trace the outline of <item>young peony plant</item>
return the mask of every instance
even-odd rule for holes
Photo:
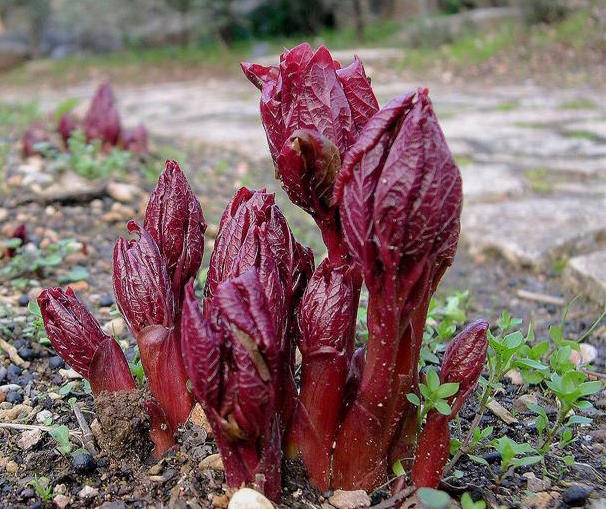
[[[114,251],[114,288],[118,305],[138,345],[147,381],[146,405],[156,456],[175,446],[173,432],[186,420],[196,398],[207,416],[223,460],[228,485],[252,484],[274,500],[280,500],[280,455],[303,458],[313,484],[322,489],[373,489],[387,481],[392,463],[399,459],[410,474],[395,484],[401,490],[407,482],[419,487],[437,487],[448,455],[449,423],[476,386],[485,361],[488,323],[478,320],[460,333],[447,347],[440,376],[441,383],[458,384],[458,392],[448,396],[449,415],[430,409],[420,427],[416,408],[406,396],[419,393],[419,356],[429,301],[446,269],[452,264],[457,245],[462,201],[461,177],[441,131],[426,89],[400,96],[380,110],[359,58],[343,69],[323,47],[314,52],[307,43],[284,52],[278,66],[241,65],[246,75],[261,91],[261,113],[277,175],[291,200],[314,217],[327,247],[327,257],[314,269],[313,253],[296,240],[271,193],[240,188],[222,215],[200,304],[195,295],[196,276],[202,260],[205,224],[202,210],[177,163],[169,161],[151,197],[142,227],[131,220],[127,228],[136,238],[119,240]],[[95,398],[101,393],[137,390],[117,342],[105,335],[71,290],[48,289],[38,298],[48,335],[57,351],[83,376],[90,380]],[[356,315],[362,282],[368,287],[368,344],[355,344]],[[300,387],[295,384],[295,349],[302,354]]]

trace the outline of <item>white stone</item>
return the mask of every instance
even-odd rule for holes
[[[108,195],[113,199],[125,203],[129,203],[135,201],[139,197],[141,193],[140,189],[136,186],[128,183],[116,182],[113,181],[108,183],[106,188]]]
[[[242,488],[233,495],[228,505],[228,509],[273,509],[274,507],[272,503],[262,494],[250,488]]]
[[[464,197],[466,202],[490,202],[503,197],[519,195],[524,192],[527,187],[523,179],[518,176],[505,165],[471,164],[462,166],[460,169],[462,176]]]
[[[536,268],[546,268],[556,258],[588,250],[595,247],[606,232],[606,201],[599,199],[557,197],[546,198],[532,198],[524,200],[490,204],[472,204],[464,206],[462,221],[462,236],[473,255],[488,251],[495,251],[513,263]]]
[[[64,495],[60,494],[57,494],[53,499],[53,501],[58,509],[64,509],[68,506],[70,502],[70,498]]]
[[[565,283],[573,292],[582,294],[602,304],[606,304],[606,251],[598,251],[591,254],[575,257],[569,260],[565,272]]]
[[[42,437],[42,432],[39,428],[35,428],[23,432],[18,440],[18,444],[21,449],[27,450],[33,447],[39,443]]]
[[[79,491],[78,495],[80,498],[85,499],[92,498],[98,495],[98,489],[92,487],[90,486],[86,485]]]
[[[344,490],[336,490],[333,495],[329,498],[329,502],[338,509],[355,509],[370,506],[371,502],[369,495],[363,490],[346,491]]]

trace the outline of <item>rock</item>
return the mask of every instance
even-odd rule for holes
[[[19,469],[19,467],[17,463],[11,460],[12,461],[7,462],[5,468],[7,472],[12,473],[16,473]]]
[[[586,500],[593,491],[593,488],[581,485],[572,485],[564,491],[562,496],[565,503],[570,507],[579,507],[584,505]]]
[[[88,473],[93,472],[96,467],[96,465],[92,455],[87,452],[80,452],[82,453],[75,454],[72,458],[72,465],[74,469],[77,473]]]
[[[125,504],[121,501],[114,501],[112,502],[105,502],[97,509],[124,509],[126,508]]]
[[[42,438],[42,432],[39,428],[35,428],[23,432],[18,440],[18,444],[21,449],[27,450],[33,447],[39,443]]]
[[[99,494],[98,489],[92,487],[87,485],[85,485],[78,493],[79,498],[83,499],[87,499],[95,497]]]
[[[134,201],[141,195],[141,191],[138,187],[131,184],[116,182],[108,182],[106,190],[109,196],[113,199],[120,202],[126,203],[130,203]]]
[[[19,306],[24,307],[26,307],[29,303],[29,297],[27,294],[23,294],[19,297],[18,302]]]
[[[120,222],[128,220],[135,216],[135,212],[132,208],[124,206],[122,203],[114,202],[110,210],[102,216],[103,220],[109,223]]]
[[[545,492],[532,493],[525,496],[521,502],[521,507],[535,509],[552,509],[558,507],[560,499],[561,498],[559,493],[553,491],[549,492],[543,491]]]
[[[49,367],[53,370],[62,368],[66,365],[65,364],[63,360],[60,356],[54,356],[49,359],[48,364],[49,362]]]
[[[532,198],[520,201],[485,204],[474,204],[464,207],[462,221],[462,235],[472,254],[477,255],[487,251],[495,251],[513,263],[538,269],[548,268],[556,258],[587,249],[596,245],[600,237],[606,233],[606,218],[603,201],[598,199],[553,197],[554,198]]]
[[[25,361],[30,361],[36,358],[37,356],[34,350],[28,347],[23,347],[18,349],[18,353],[21,358]]]
[[[371,500],[367,493],[363,490],[346,491],[342,490],[336,490],[332,496],[328,499],[331,504],[338,509],[354,509],[364,507],[369,507],[371,504]]]
[[[70,171],[59,174],[50,185],[46,184],[33,183],[29,186],[36,196],[36,200],[42,204],[46,204],[55,202],[72,201],[88,202],[94,197],[102,196],[105,191],[105,184],[101,182],[90,181]]]
[[[110,294],[106,294],[99,299],[99,305],[102,307],[108,307],[114,304],[114,296]]]
[[[515,399],[513,403],[513,409],[517,412],[528,412],[528,404],[532,403],[533,404],[537,404],[537,398],[535,394],[524,394]]]
[[[494,415],[498,417],[507,424],[517,423],[518,421],[511,413],[496,400],[492,399],[486,406]]]
[[[493,452],[487,453],[481,456],[484,460],[485,460],[490,464],[496,463],[501,461],[501,455],[499,452],[495,451]]]
[[[221,509],[225,509],[228,507],[229,501],[228,497],[225,495],[213,495],[211,503],[212,503],[212,506]]]
[[[54,486],[53,493],[58,494],[65,494],[67,493],[67,489],[66,485],[61,483]]]
[[[90,285],[87,281],[83,280],[75,282],[69,283],[68,287],[71,288],[74,292],[78,293],[80,292],[84,292],[88,290]]]
[[[70,498],[62,494],[58,494],[53,498],[53,502],[54,502],[58,509],[64,509],[68,506],[70,502]]]
[[[0,208],[0,222],[4,221],[7,219],[8,215],[8,210],[5,208]]]
[[[15,391],[11,391],[6,394],[5,401],[12,404],[19,404],[23,402],[24,398],[22,393],[20,392]]]
[[[190,412],[189,420],[196,426],[205,430],[208,436],[212,437],[212,429],[208,420],[200,404],[196,403],[191,413]]]
[[[597,349],[592,345],[586,343],[580,344],[580,351],[573,350],[571,351],[570,360],[577,366],[585,365],[590,363],[597,358]]]
[[[594,300],[602,305],[606,304],[606,251],[599,251],[586,255],[574,257],[569,260],[564,273],[564,279],[565,285],[575,293],[580,293]]]
[[[13,381],[17,379],[21,374],[22,372],[21,368],[20,368],[14,364],[12,364],[8,366],[7,371],[7,376],[8,380],[12,382]]]
[[[80,374],[76,371],[74,369],[70,368],[71,369],[60,369],[59,372],[60,375],[67,379],[74,380],[78,380],[83,378],[81,374]]]
[[[164,466],[164,460],[161,460],[150,468],[147,473],[151,476],[156,476],[161,474],[163,470]]]
[[[463,192],[466,203],[477,202],[492,202],[497,199],[505,197],[518,195],[524,192],[526,188],[526,183],[505,165],[472,164],[465,165],[460,168],[463,180]]]
[[[7,373],[8,372],[6,368],[2,364],[0,367],[0,382],[2,382],[6,379]]]
[[[201,460],[199,464],[199,469],[203,470],[206,469],[223,470],[223,463],[220,454],[216,453],[217,454],[212,454]]]
[[[102,330],[107,334],[114,336],[120,336],[126,329],[126,324],[123,318],[117,317],[103,325]]]
[[[42,410],[36,414],[36,421],[41,424],[44,424],[48,419],[52,419],[52,413],[48,410]]]
[[[549,490],[551,487],[551,481],[549,478],[541,479],[537,478],[532,472],[527,472],[522,475],[527,479],[527,489],[535,493]]]
[[[228,505],[228,509],[273,509],[273,504],[262,494],[250,488],[242,488],[234,493]]]

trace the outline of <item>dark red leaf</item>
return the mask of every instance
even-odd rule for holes
[[[204,246],[204,234],[206,225],[200,204],[190,187],[185,176],[176,161],[166,161],[165,169],[161,175],[148,203],[145,216],[144,227],[155,241],[165,261],[175,295],[176,307],[178,311],[184,285],[191,278],[195,278],[203,258]]]
[[[47,334],[54,348],[69,365],[90,382],[93,394],[98,394],[103,391],[135,390],[135,384],[124,355],[116,341],[111,337],[103,333],[98,323],[87,309],[77,298],[70,287],[65,293],[61,288],[49,288],[41,292],[38,301]]]

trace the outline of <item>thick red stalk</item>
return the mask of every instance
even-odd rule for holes
[[[140,331],[136,337],[144,370],[148,380],[148,387],[150,392],[158,402],[166,415],[167,421],[174,433],[180,424],[186,421],[193,405],[193,396],[187,389],[187,377],[183,364],[180,348],[178,344],[178,332],[159,325],[151,325]]]
[[[418,488],[426,487],[437,488],[441,479],[443,468],[449,456],[450,447],[449,428],[448,423],[449,417],[441,414],[436,411],[430,411],[424,427],[420,435],[414,464],[411,475],[413,484]]]

